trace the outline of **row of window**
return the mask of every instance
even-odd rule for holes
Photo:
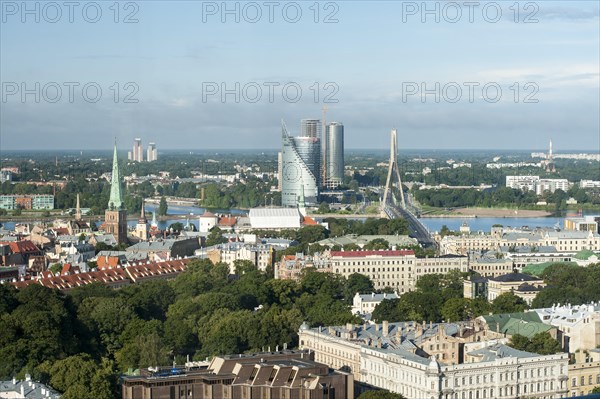
[[[593,375],[589,375],[588,378],[587,385],[589,385],[600,384],[600,375],[599,373],[596,377],[596,381],[594,384],[593,380],[594,381]],[[579,378],[579,382],[581,386],[585,386],[586,384],[586,379],[584,375]],[[576,387],[578,383],[578,379],[577,377],[573,377],[571,387]]]

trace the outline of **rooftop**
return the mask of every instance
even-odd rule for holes
[[[378,256],[387,257],[410,256],[414,256],[414,250],[361,250],[359,251],[331,251],[331,257],[357,257]]]

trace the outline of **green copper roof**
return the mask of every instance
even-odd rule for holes
[[[110,197],[108,207],[110,209],[121,209],[122,205],[122,199],[120,181],[119,167],[118,165],[117,150],[116,141],[114,146],[113,161],[113,166],[112,171],[111,186]]]

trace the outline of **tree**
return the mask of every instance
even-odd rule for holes
[[[400,299],[385,299],[377,305],[373,311],[372,318],[375,322],[380,323],[385,320],[391,322],[406,321],[403,319],[404,315],[400,310],[399,305]]]
[[[498,296],[497,298],[492,301],[492,313],[511,313],[522,312],[527,309],[527,305],[525,301],[511,292],[507,292]]]
[[[388,391],[382,390],[372,390],[363,393],[356,399],[407,399],[402,395],[397,393],[393,393]]]
[[[248,260],[247,260],[238,259],[234,261],[235,273],[235,274],[240,275],[256,270],[256,266],[252,261]]]
[[[593,388],[591,392],[593,394],[600,394],[600,386],[597,386]]]
[[[441,310],[441,314],[443,318],[446,322],[454,322],[466,320],[470,319],[472,317],[471,300],[467,298],[451,298],[445,302]]]
[[[364,248],[366,250],[385,250],[389,249],[390,245],[388,241],[382,238],[377,238],[373,240],[372,240],[365,245]]]
[[[168,229],[176,232],[180,232],[184,229],[184,225],[180,222],[176,222],[169,225]]]
[[[325,214],[330,212],[330,208],[328,203],[326,202],[321,202],[318,209],[318,213]]]
[[[56,263],[49,266],[48,269],[50,271],[55,275],[58,273],[60,273],[62,270],[62,266],[60,263]]]
[[[354,297],[356,293],[365,294],[374,292],[374,287],[373,283],[370,278],[362,274],[358,273],[352,273],[348,278],[345,284],[344,296],[347,303],[352,303]]]
[[[50,376],[50,384],[56,389],[64,393],[60,398],[69,399],[114,399],[118,393],[118,388],[116,375],[114,369],[113,363],[105,359],[99,364],[95,363],[88,354],[80,354],[79,355],[71,356],[53,363],[47,362],[39,368],[42,373]]]
[[[206,239],[206,246],[213,246],[218,244],[225,243],[227,242],[227,238],[223,237],[222,231],[219,227],[215,226],[210,230],[210,231]]]
[[[165,197],[163,195],[160,200],[159,206],[157,212],[158,212],[158,216],[163,216],[167,215],[168,209],[168,205]]]
[[[556,354],[561,352],[561,348],[559,342],[555,339],[547,332],[536,333],[531,339],[519,334],[512,335],[509,346],[519,350],[535,353],[542,355]]]

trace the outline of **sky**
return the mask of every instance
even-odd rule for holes
[[[292,134],[298,133],[302,118],[321,118],[326,105],[326,120],[344,122],[346,149],[387,148],[391,127],[399,130],[399,148],[422,149],[545,149],[552,138],[556,152],[566,148],[600,152],[600,14],[598,1],[527,1],[465,2],[430,1],[236,2],[177,1],[87,2],[27,2],[2,0],[0,32],[0,151],[23,149],[106,149],[117,139],[120,149],[130,148],[134,137],[141,137],[144,145],[153,140],[160,149],[274,149],[281,146],[281,120]]]

